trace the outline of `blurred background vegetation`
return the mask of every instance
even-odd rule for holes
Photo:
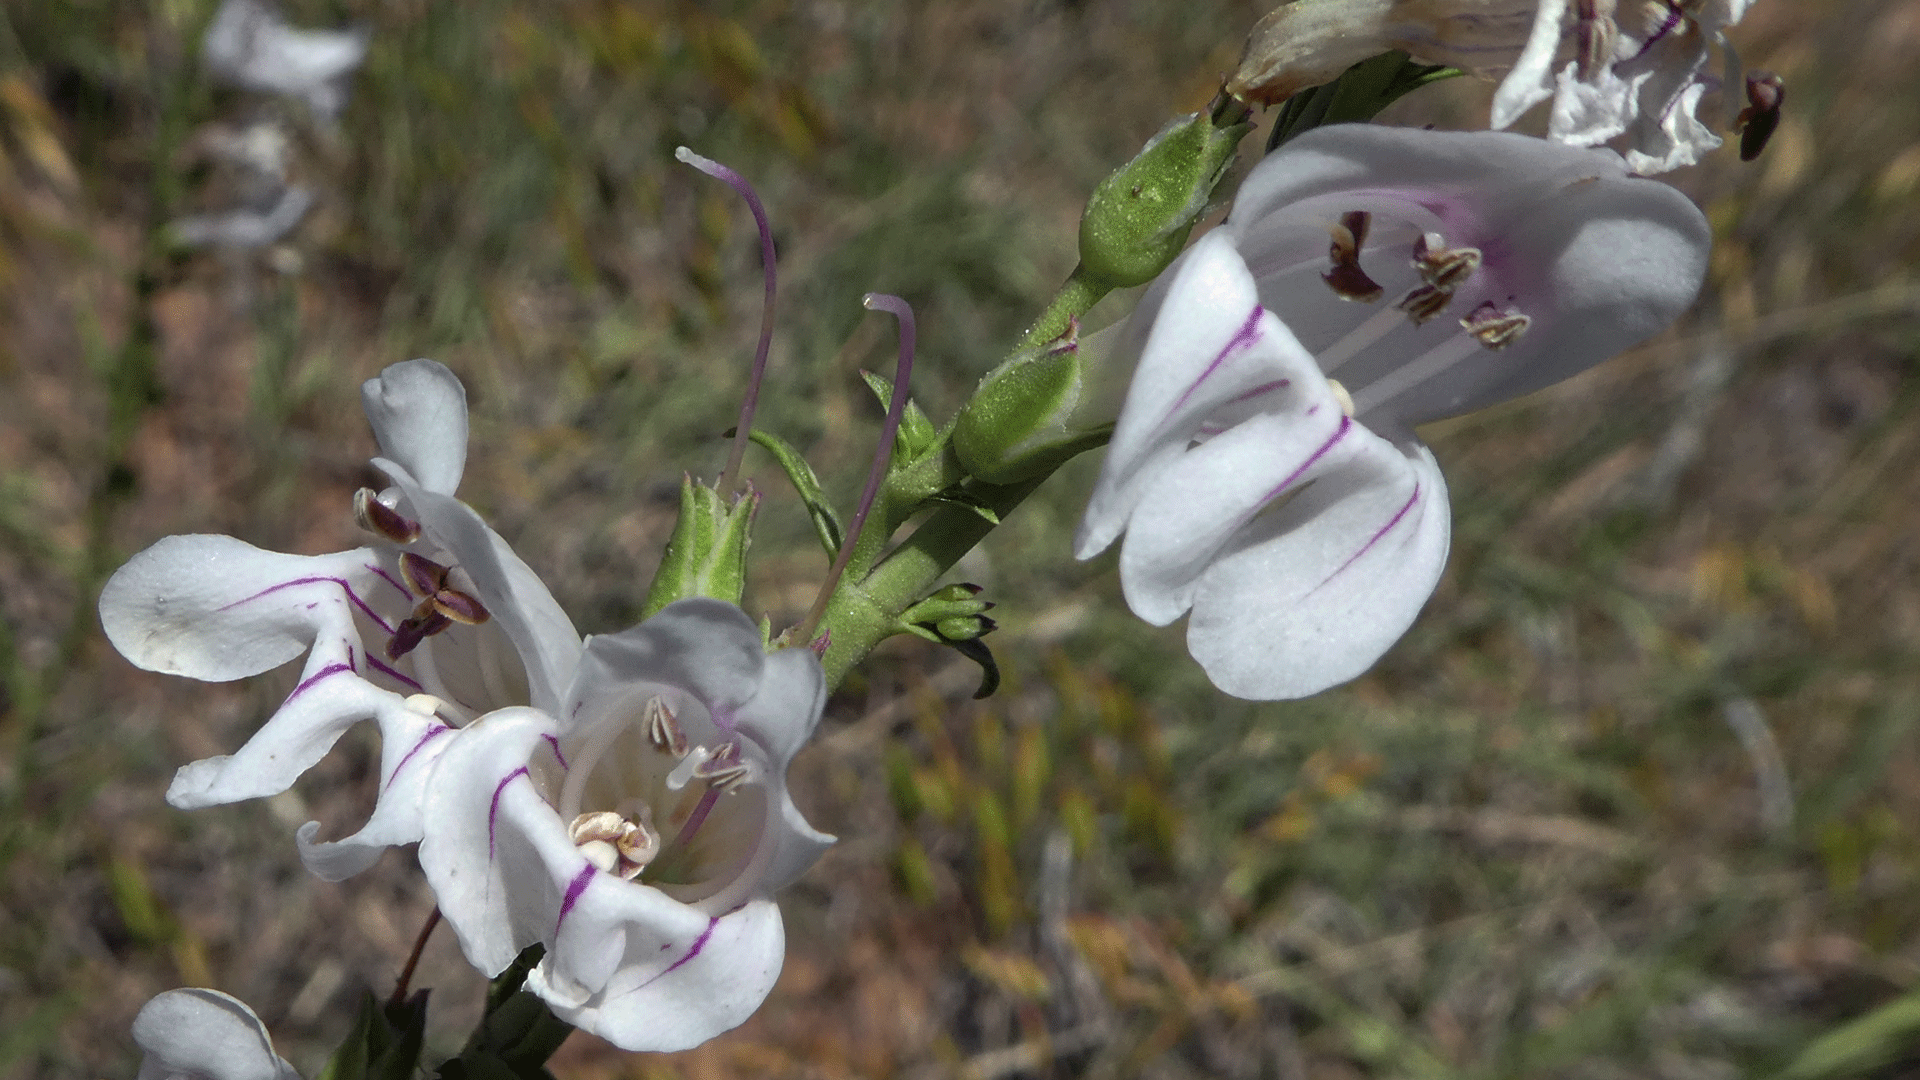
[[[1708,294],[1674,332],[1561,388],[1429,431],[1453,488],[1457,539],[1447,580],[1413,632],[1371,676],[1307,702],[1250,706],[1213,693],[1169,630],[1140,626],[1118,600],[1110,557],[1078,566],[1066,548],[1094,463],[1071,466],[960,568],[1000,601],[1001,694],[971,703],[976,668],[923,642],[888,645],[839,696],[795,776],[801,806],[842,842],[783,900],[792,948],[781,985],[745,1028],[684,1056],[624,1055],[580,1034],[553,1064],[561,1077],[1561,1077],[1918,1076],[1920,1059],[1920,435],[1910,374],[1920,353],[1920,0],[1762,0],[1735,34],[1747,62],[1781,72],[1792,96],[1773,146],[1751,166],[1724,154],[1670,178],[1707,207],[1718,237]],[[378,747],[360,730],[288,795],[185,815],[160,802],[178,764],[235,748],[290,687],[292,671],[218,687],[134,672],[98,636],[93,597],[119,560],[170,532],[229,532],[268,549],[323,553],[356,543],[349,499],[371,476],[357,384],[394,360],[431,354],[466,379],[476,416],[464,495],[512,541],[589,633],[631,623],[668,528],[680,472],[715,473],[759,320],[758,243],[733,194],[671,160],[680,143],[739,168],[760,187],[779,239],[783,290],[764,424],[801,446],[849,502],[879,418],[857,370],[889,363],[893,327],[858,307],[868,289],[905,295],[922,320],[917,399],[945,417],[1069,269],[1083,194],[1173,114],[1205,104],[1263,5],[1225,0],[969,0],[959,3],[288,0],[296,26],[367,25],[373,46],[339,121],[210,83],[197,52],[213,0],[5,0],[0,39],[0,1078],[131,1076],[130,1017],[160,989],[207,984],[252,1002],[294,1064],[313,1077],[366,986],[384,994],[432,901],[406,852],[339,886],[306,877],[288,834],[310,817],[344,829],[369,807]],[[164,244],[164,223],[235,197],[215,145],[261,123],[291,137],[295,177],[319,198],[298,229],[267,250],[187,253]],[[751,608],[797,619],[825,568],[798,503],[767,461]],[[480,985],[443,931],[426,952],[437,1051],[452,1053],[477,1013]],[[1388,122],[1482,125],[1489,87],[1460,79],[1395,105]]]

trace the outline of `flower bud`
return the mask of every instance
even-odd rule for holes
[[[1064,346],[1057,343],[1013,358],[988,376],[959,413],[953,433],[953,449],[970,474],[988,483],[1007,484],[1041,475],[1075,452],[1076,434],[1068,425],[1082,397],[1082,367],[1076,344],[1070,340]]]
[[[1142,284],[1155,278],[1181,252],[1193,224],[1203,214],[1214,190],[1230,166],[1239,140],[1251,127],[1239,111],[1214,121],[1224,110],[1215,110],[1213,115],[1203,112],[1177,119],[1156,135],[1134,159],[1111,175],[1095,189],[1084,211],[1080,231],[1080,256],[1084,272],[1102,284],[1117,288]]]
[[[688,477],[683,478],[680,514],[648,593],[645,611],[648,618],[675,601],[696,597],[707,597],[737,603],[743,594],[751,524],[760,496],[753,490],[728,502],[718,491]]]

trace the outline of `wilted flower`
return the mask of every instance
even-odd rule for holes
[[[1719,90],[1726,106],[1723,124],[1733,121],[1732,91],[1743,84],[1739,60],[1723,32],[1743,16],[1748,0],[1632,0],[1616,8],[1616,0],[1574,0],[1541,0],[1533,33],[1494,97],[1492,127],[1505,129],[1532,105],[1552,97],[1549,137],[1575,145],[1595,145],[1624,135],[1628,168],[1639,174],[1652,174],[1695,163],[1701,154],[1717,148],[1723,141],[1696,113],[1708,91]],[[1722,72],[1708,70],[1714,45],[1722,50]],[[1558,62],[1570,38],[1574,58]]]
[[[320,117],[333,118],[345,104],[348,77],[365,59],[370,34],[363,28],[344,31],[303,30],[290,26],[276,8],[263,0],[224,0],[205,32],[202,55],[210,70],[219,77],[244,88],[303,98]]]
[[[1247,698],[1302,697],[1361,674],[1407,629],[1440,578],[1450,535],[1444,480],[1413,426],[1484,407],[1563,380],[1662,329],[1690,304],[1703,278],[1710,236],[1702,213],[1669,186],[1630,177],[1618,155],[1501,133],[1447,133],[1346,124],[1304,133],[1250,173],[1227,222],[1198,242],[1151,290],[1125,328],[1119,348],[1139,361],[1075,546],[1079,558],[1091,558],[1125,532],[1119,572],[1134,613],[1163,626],[1191,608],[1188,647],[1220,689]]]
[[[226,681],[258,674],[308,653],[301,679],[280,707],[237,753],[190,763],[178,771],[166,797],[175,807],[194,808],[277,794],[313,765],[355,721],[375,719],[382,731],[381,799],[365,829],[337,844],[312,844],[317,822],[300,830],[302,854],[316,874],[337,879],[369,866],[384,847],[419,839],[418,788],[452,726],[508,704],[556,709],[579,656],[580,637],[536,576],[472,510],[451,496],[464,469],[467,427],[464,391],[454,374],[433,361],[417,360],[392,366],[363,387],[363,402],[384,456],[373,461],[396,485],[379,495],[363,489],[354,502],[359,522],[379,539],[371,546],[325,556],[279,555],[218,534],[167,537],[129,560],[103,588],[99,610],[108,639],[137,667],[209,681]]]
[[[274,1052],[271,1038],[256,1014],[243,1001],[210,989],[184,988],[161,993],[144,1004],[134,1022],[131,1035],[145,1053],[137,1080],[300,1080],[297,1072]]]
[[[1354,63],[1397,48],[1422,63],[1455,67],[1484,77],[1505,74],[1493,102],[1491,127],[1504,130],[1536,103],[1553,98],[1549,137],[1572,145],[1590,146],[1621,138],[1630,170],[1645,175],[1693,163],[1722,140],[1695,116],[1703,96],[1716,88],[1730,93],[1741,85],[1740,65],[1722,30],[1739,21],[1750,0],[1524,0],[1295,0],[1276,9],[1255,26],[1228,90],[1249,101],[1272,103],[1333,80]],[[1708,71],[1712,45],[1722,48],[1724,72]],[[1722,123],[1735,121],[1729,106]]]
[[[832,839],[810,828],[784,786],[787,765],[818,723],[826,693],[819,660],[805,647],[765,652],[760,632],[739,607],[698,597],[676,602],[632,630],[590,638],[569,701],[556,715],[524,707],[496,712],[461,731],[439,759],[427,794],[420,862],[470,962],[497,974],[534,942],[546,951],[526,982],[561,1018],[630,1050],[689,1048],[741,1023],[767,995],[783,963],[784,938],[779,911],[768,895],[809,867]]]
[[[1332,81],[1353,64],[1391,50],[1405,51],[1414,60],[1489,75],[1507,70],[1527,41],[1540,0],[1293,0],[1276,8],[1255,26],[1245,46],[1240,65],[1226,89],[1247,101],[1274,104],[1306,89]]]

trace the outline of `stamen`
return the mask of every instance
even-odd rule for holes
[[[1316,361],[1323,372],[1330,373],[1383,338],[1402,323],[1397,309],[1383,309],[1361,323],[1332,345],[1318,353]]]
[[[666,787],[672,791],[680,791],[694,778],[697,769],[711,757],[713,753],[703,746],[694,746],[689,752],[668,775],[665,781]]]
[[[469,625],[478,625],[489,620],[490,614],[480,600],[467,593],[449,588],[443,588],[433,594],[429,601],[437,612],[454,622]]]
[[[1505,348],[1521,337],[1531,325],[1530,317],[1514,309],[1510,303],[1504,308],[1487,300],[1460,321],[1460,325],[1486,348],[1497,351]]]
[[[719,749],[712,758],[695,766],[692,772],[693,777],[708,781],[710,788],[732,794],[752,778],[752,766],[739,760],[737,744],[729,743]]]
[[[411,652],[427,637],[442,632],[452,625],[452,620],[433,608],[430,601],[422,606],[422,610],[399,623],[384,650],[389,660],[397,660]]]
[[[412,552],[402,552],[400,562],[404,579],[415,595],[425,598],[430,598],[446,586],[449,569],[431,560]]]
[[[1416,240],[1411,264],[1420,271],[1422,278],[1429,286],[1450,291],[1456,289],[1467,280],[1482,262],[1482,252],[1474,247],[1447,248],[1439,234],[1428,232]]]
[[[1748,106],[1740,112],[1734,123],[1734,129],[1740,133],[1740,158],[1744,161],[1752,161],[1760,155],[1779,123],[1785,96],[1783,80],[1776,74],[1766,71],[1749,72],[1745,81]]]
[[[1421,325],[1440,313],[1450,302],[1454,294],[1454,289],[1428,284],[1414,288],[1396,304],[1395,308],[1406,313],[1416,325]]]
[[[1592,85],[1613,60],[1618,39],[1618,26],[1613,17],[1616,9],[1616,0],[1581,0],[1577,3],[1576,42],[1577,78]]]
[[[371,488],[359,488],[354,495],[354,518],[360,528],[378,534],[396,544],[406,544],[418,539],[421,525],[404,517],[378,500],[376,493]]]
[[[1459,335],[1449,337],[1443,342],[1359,391],[1354,397],[1356,413],[1365,413],[1413,387],[1447,370],[1474,352],[1479,345],[1471,336]]]
[[[755,219],[761,239],[765,296],[760,335],[753,364],[736,426],[736,435],[726,464],[715,485],[716,490],[726,490],[734,480],[741,466],[752,429],[752,422],[770,350],[776,289],[775,247],[764,208],[750,184],[738,172],[681,146],[674,151],[677,159],[733,187],[747,203]]]
[[[810,641],[851,558],[888,467],[908,396],[915,345],[915,321],[912,309],[903,299],[888,294],[870,293],[863,297],[863,305],[871,310],[883,310],[895,316],[899,325],[899,352],[889,406],[869,476],[856,511],[845,532],[842,545],[807,617],[802,622],[793,640]]]
[[[1333,268],[1322,274],[1323,279],[1341,299],[1359,302],[1373,302],[1384,293],[1383,287],[1368,276],[1359,265],[1359,255],[1369,228],[1371,215],[1363,211],[1352,211],[1342,215],[1340,221],[1331,228],[1332,240],[1329,251]]]
[[[655,696],[646,703],[643,714],[649,740],[655,748],[679,758],[683,758],[689,753],[689,742],[684,732],[678,724],[676,716],[661,698]]]

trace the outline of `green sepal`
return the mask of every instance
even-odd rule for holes
[[[980,665],[982,669],[982,682],[972,696],[976,701],[992,696],[1000,686],[1001,676],[994,657],[984,641],[974,639],[947,642],[958,652]]]
[[[939,432],[923,411],[909,398],[903,410],[901,422],[895,442],[895,465],[905,465],[917,460],[936,445]],[[878,399],[883,410],[891,408],[892,385],[889,381],[872,372],[861,370],[860,375]]]
[[[365,994],[349,1034],[320,1073],[319,1080],[411,1080],[418,1068],[427,1014],[428,990],[421,990],[405,1001],[382,1005],[370,991]]]
[[[1071,329],[1064,344],[1057,342],[1041,350],[1015,356],[988,375],[960,411],[953,432],[953,450],[970,474],[989,483],[1006,484],[1040,475],[1058,464],[1058,447],[1077,438],[1069,428],[1083,393],[1083,369]]]
[[[1204,214],[1214,191],[1231,166],[1238,142],[1252,127],[1242,111],[1231,115],[1216,110],[1177,118],[1153,138],[1134,159],[1102,181],[1089,198],[1078,234],[1082,270],[1109,287],[1137,286],[1153,279],[1179,254],[1193,225]]]
[[[904,627],[920,624],[933,625],[949,619],[978,616],[994,607],[994,603],[977,599],[982,587],[968,583],[956,583],[943,587],[924,599],[908,607],[899,618]]]
[[[513,964],[490,981],[483,1016],[460,1055],[443,1063],[438,1074],[441,1080],[553,1080],[544,1064],[575,1029],[554,1016],[541,999],[523,988],[525,976],[544,954],[538,943],[523,951]]]
[[[925,499],[925,503],[951,506],[973,512],[983,520],[996,527],[1001,523],[999,515],[990,505],[973,495],[962,486],[957,484],[930,495]]]
[[[1457,68],[1416,63],[1405,52],[1391,51],[1357,63],[1332,82],[1306,90],[1287,99],[1270,132],[1265,151],[1270,152],[1306,130],[1338,123],[1368,121],[1397,99],[1425,85],[1464,74]]]
[[[815,528],[817,536],[830,559],[837,555],[844,533],[836,513],[826,497],[815,472],[797,449],[775,434],[755,429],[750,434],[750,439],[773,455],[806,507]]]
[[[744,592],[747,554],[752,520],[760,497],[754,490],[728,499],[719,492],[687,476],[683,478],[679,518],[648,592],[643,617],[650,617],[672,602],[693,597],[708,597],[738,604]]]

